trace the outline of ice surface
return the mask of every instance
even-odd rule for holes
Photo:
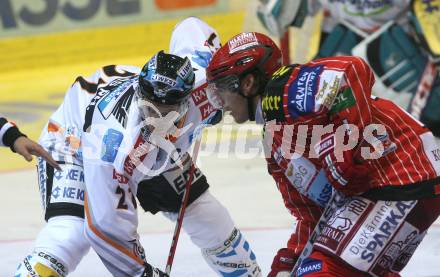
[[[219,158],[212,155],[204,158],[202,154],[200,166],[206,175],[211,186],[211,192],[228,208],[236,223],[250,243],[262,268],[264,275],[268,273],[273,256],[279,248],[284,246],[294,225],[294,220],[286,211],[275,185],[267,173],[263,159],[253,159]],[[2,205],[0,236],[0,276],[12,276],[18,263],[32,248],[33,240],[44,223],[42,217],[36,177],[33,170],[1,174],[0,195],[2,195]],[[141,214],[139,230],[148,260],[154,265],[164,268],[169,250],[174,224],[170,222],[161,215],[152,216],[148,214]],[[432,228],[401,276],[407,277],[440,276],[440,226],[437,222]],[[187,236],[182,231],[173,267],[172,276],[215,276],[204,261],[198,249],[192,244]],[[78,277],[97,276],[111,276],[106,270],[92,249],[70,276]],[[251,192],[252,198],[248,196]]]

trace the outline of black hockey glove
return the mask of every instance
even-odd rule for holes
[[[168,277],[170,276],[159,269],[154,267],[147,263],[147,264],[145,267],[144,273],[143,273],[142,277]]]

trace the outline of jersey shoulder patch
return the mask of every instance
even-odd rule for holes
[[[102,117],[103,120],[107,120],[110,116],[114,116],[119,123],[125,128],[127,121],[128,112],[134,97],[135,88],[137,77],[131,77],[127,78],[118,78],[106,84],[99,86],[95,95],[86,108],[85,122],[82,130],[86,132],[92,123],[95,111],[96,108]]]
[[[315,97],[318,92],[319,88],[319,84],[320,76],[324,68],[324,65],[319,65],[315,66],[302,66],[299,71],[296,77],[291,82],[288,87],[288,94],[287,105],[289,114],[294,118],[306,115],[314,112],[315,108]]]

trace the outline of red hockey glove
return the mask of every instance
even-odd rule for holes
[[[322,162],[323,167],[328,178],[333,187],[348,196],[356,195],[364,192],[369,189],[368,182],[368,176],[369,170],[368,166],[362,163],[356,163],[353,158],[351,151],[345,151],[343,154],[343,159],[340,161],[337,160],[335,155],[333,151],[323,157]]]
[[[271,270],[267,277],[273,277],[290,276],[290,272],[291,272],[298,258],[298,257],[294,252],[292,249],[285,248],[281,248],[277,253],[278,254],[274,257],[273,262],[271,266]]]

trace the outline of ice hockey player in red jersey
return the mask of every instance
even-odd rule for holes
[[[207,80],[217,88],[217,96],[222,99],[225,110],[230,110],[233,117],[242,122],[249,118],[250,105],[256,103],[257,115],[261,113],[264,119],[264,144],[269,172],[273,177],[288,209],[298,220],[297,226],[286,247],[279,250],[273,261],[269,277],[289,276],[292,269],[328,201],[334,188],[345,195],[315,241],[312,254],[302,263],[296,272],[297,276],[397,276],[410,259],[429,227],[440,214],[440,164],[439,149],[431,132],[392,102],[370,96],[374,78],[369,66],[360,58],[348,56],[324,58],[301,65],[281,66],[279,49],[271,39],[261,33],[241,33],[229,40],[214,56],[207,70]],[[247,102],[248,106],[239,105]]]

